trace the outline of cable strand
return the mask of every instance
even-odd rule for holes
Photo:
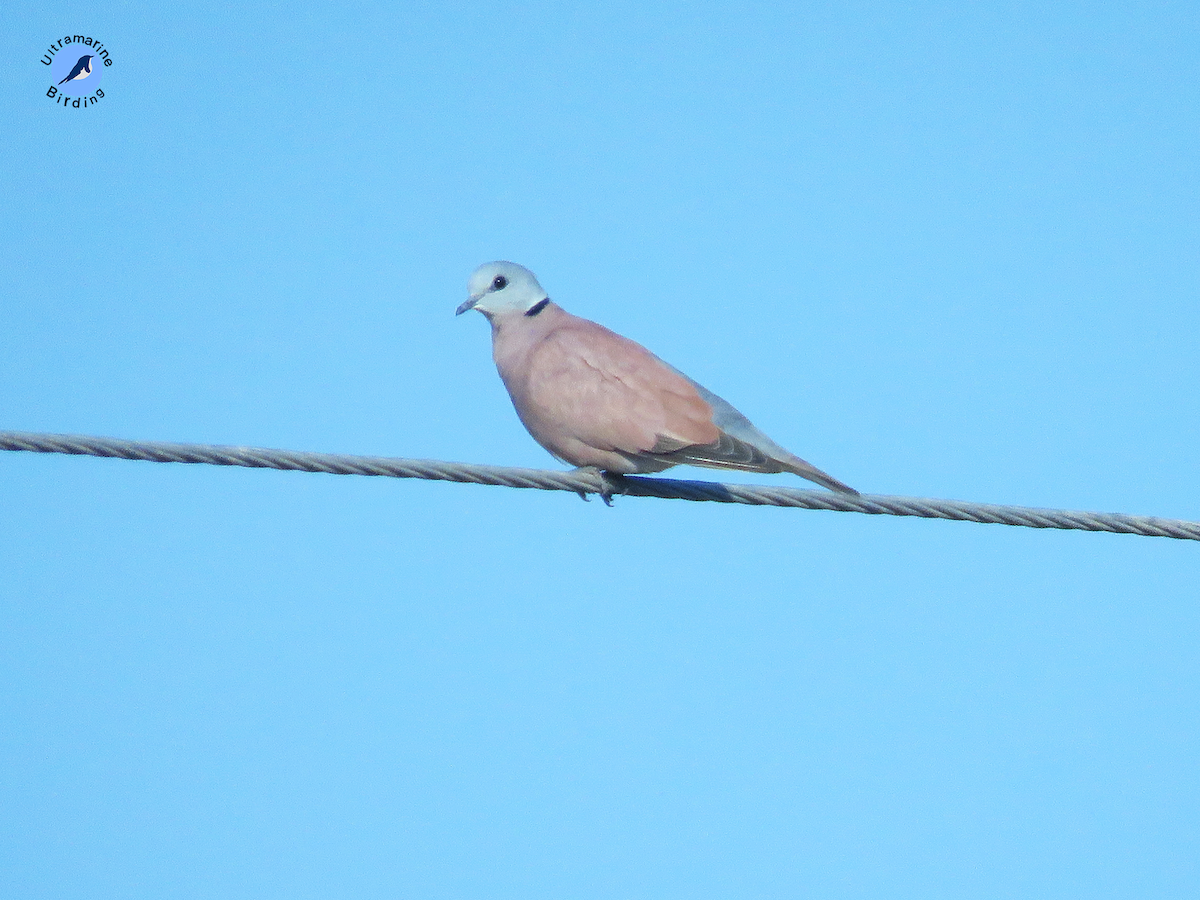
[[[1200,523],[1147,516],[1008,506],[961,501],[879,495],[852,495],[820,490],[615,475],[584,470],[564,472],[432,460],[346,455],[246,447],[139,441],[93,436],[0,431],[0,450],[79,455],[146,461],[264,468],[315,473],[425,479],[528,489],[567,491],[586,497],[593,493],[607,498],[615,495],[798,508],[882,515],[934,518],[1045,529],[1097,531],[1200,541]]]

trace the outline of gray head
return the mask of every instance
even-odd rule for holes
[[[457,308],[456,315],[475,308],[490,319],[494,316],[517,313],[524,314],[547,299],[547,295],[532,272],[520,265],[506,261],[496,261],[479,266],[468,281],[469,298]]]

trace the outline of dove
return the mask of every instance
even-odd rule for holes
[[[491,325],[494,361],[521,422],[534,439],[554,457],[570,465],[623,475],[655,473],[680,464],[763,473],[790,472],[837,492],[859,493],[774,442],[731,405],[636,343],[588,319],[577,317],[551,301],[532,271],[512,262],[498,261],[482,265],[469,277],[469,298],[456,309],[456,316],[473,309],[483,314]]]

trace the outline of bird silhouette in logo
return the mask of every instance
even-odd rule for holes
[[[95,57],[92,55],[81,56],[69,73],[63,80],[59,82],[60,85],[68,81],[75,80],[81,80],[89,77],[92,73],[91,60]]]

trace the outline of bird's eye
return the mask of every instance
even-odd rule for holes
[[[509,281],[502,275],[497,275],[492,283],[492,290],[500,290],[506,287]]]

